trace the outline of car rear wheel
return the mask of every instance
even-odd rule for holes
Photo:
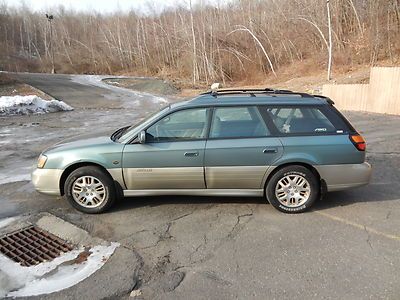
[[[267,185],[265,194],[269,202],[277,209],[286,213],[298,213],[306,211],[314,202],[319,196],[319,192],[320,190],[318,178],[310,170],[305,167],[297,165],[285,167],[277,171],[270,179]]]
[[[64,185],[65,197],[73,207],[82,212],[87,213],[102,213],[111,207],[116,198],[116,193],[114,184],[112,179],[109,175],[104,173],[100,168],[93,166],[86,166],[74,170],[67,178]]]

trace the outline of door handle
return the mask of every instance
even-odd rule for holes
[[[191,157],[195,157],[199,155],[199,152],[186,152],[185,151],[184,156]]]
[[[272,153],[277,153],[277,149],[275,148],[265,148],[263,151],[263,153],[267,153],[265,154]]]

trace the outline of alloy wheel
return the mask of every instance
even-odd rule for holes
[[[75,180],[72,186],[72,196],[75,201],[80,205],[87,208],[94,208],[99,206],[103,203],[106,198],[106,190],[104,184],[100,180],[93,176],[81,176]]]
[[[287,175],[280,179],[276,185],[275,190],[275,194],[278,201],[283,205],[287,207],[291,207],[293,208],[298,207],[306,203],[310,196],[311,192],[310,185],[306,178],[300,175]]]

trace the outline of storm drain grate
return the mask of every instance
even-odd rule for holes
[[[29,226],[1,237],[0,238],[0,252],[4,255],[23,266],[32,266],[43,262],[52,260],[57,257],[63,252],[67,252],[72,250],[73,246],[60,238],[36,226]]]

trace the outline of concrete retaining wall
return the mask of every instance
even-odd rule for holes
[[[375,67],[371,69],[369,84],[327,84],[323,86],[323,95],[331,98],[339,109],[348,110],[364,111],[371,112],[393,114],[400,115],[400,67]]]

